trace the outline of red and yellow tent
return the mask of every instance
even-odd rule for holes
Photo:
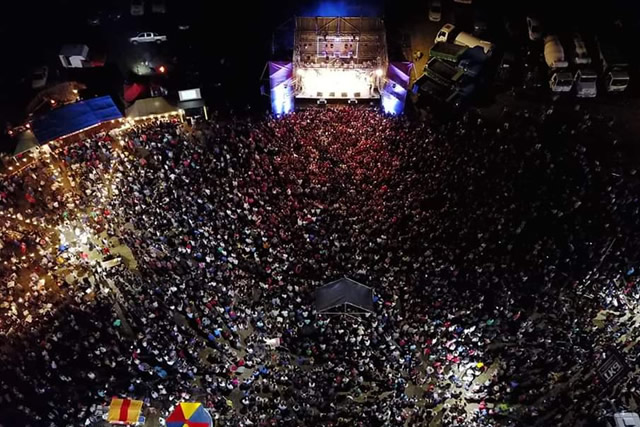
[[[108,422],[114,424],[136,424],[139,420],[143,402],[138,400],[122,399],[113,397],[111,402],[108,415]]]
[[[201,403],[193,402],[180,402],[166,420],[167,427],[212,427],[213,424],[211,416]]]

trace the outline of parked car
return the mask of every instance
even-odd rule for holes
[[[87,18],[87,21],[88,25],[93,26],[100,26],[101,22],[101,18],[100,16],[96,14],[97,15],[93,15]]]
[[[441,20],[442,14],[442,10],[441,1],[439,0],[432,0],[430,3],[428,17],[430,21],[434,22],[438,22]]]
[[[135,45],[141,43],[159,43],[163,42],[167,40],[167,36],[163,35],[159,35],[156,33],[148,32],[140,33],[136,36],[130,38],[129,41]]]
[[[590,55],[586,47],[585,43],[580,34],[575,33],[573,37],[574,51],[574,57],[573,57],[575,64],[582,65],[590,64],[592,60]]]
[[[528,16],[526,19],[529,37],[530,40],[535,41],[541,39],[542,35],[542,31],[540,22],[536,19]]]
[[[32,73],[32,78],[31,85],[33,89],[38,89],[44,87],[46,84],[48,76],[48,67],[46,66],[35,68]]]
[[[107,16],[108,20],[115,22],[120,20],[122,16],[122,13],[118,10],[113,10],[109,12],[108,12]]]
[[[599,67],[599,71],[604,79],[603,84],[608,92],[621,92],[625,91],[629,84],[630,79],[629,72],[629,62],[627,54],[619,45],[619,39],[606,32],[596,38],[596,48],[598,49]]]
[[[130,12],[132,16],[140,16],[144,15],[144,0],[131,0]]]
[[[151,8],[152,13],[162,14],[166,13],[166,4],[164,0],[153,0],[153,2]]]
[[[99,26],[105,22],[106,18],[106,12],[97,5],[93,5],[88,8],[86,17],[87,15],[86,21],[88,25],[94,27]]]

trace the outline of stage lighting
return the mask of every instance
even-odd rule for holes
[[[379,68],[380,69],[376,69],[375,74],[376,72],[376,76],[381,77],[383,74],[383,70]]]
[[[302,69],[297,69],[297,72],[296,72],[298,76],[302,76],[304,74],[304,70]]]
[[[382,98],[382,102],[381,102],[384,113],[392,115],[397,115],[401,113],[403,106],[401,102],[395,97],[387,93],[383,93]]]

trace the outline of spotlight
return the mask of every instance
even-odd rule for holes
[[[376,76],[381,77],[383,74],[383,70],[379,68],[380,69],[376,69],[375,74],[376,72]]]
[[[297,75],[302,76],[304,73],[305,72],[301,69],[297,69]]]

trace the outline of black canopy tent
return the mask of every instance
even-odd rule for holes
[[[369,287],[345,277],[324,285],[316,290],[315,295],[315,301],[316,309],[319,313],[328,314],[366,314],[374,311],[373,298],[373,290]],[[348,304],[361,311],[351,311],[347,312]]]

